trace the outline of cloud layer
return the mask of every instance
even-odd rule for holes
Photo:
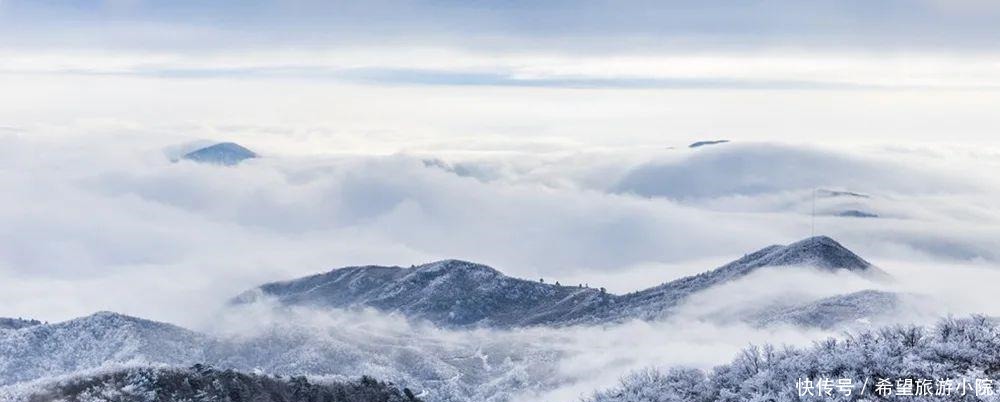
[[[997,262],[996,209],[985,201],[997,195],[987,178],[972,175],[947,181],[950,170],[927,171],[932,162],[908,166],[911,156],[893,159],[846,156],[838,151],[763,144],[726,144],[714,149],[664,151],[648,160],[639,153],[584,154],[556,159],[525,156],[483,156],[462,161],[470,172],[483,165],[494,172],[486,179],[460,175],[420,156],[266,157],[229,168],[184,162],[171,163],[163,150],[178,144],[119,137],[81,142],[8,136],[0,156],[0,178],[6,190],[0,213],[0,238],[6,246],[0,252],[4,315],[22,315],[55,320],[107,309],[187,324],[205,318],[205,309],[262,282],[295,277],[347,265],[384,264],[407,265],[451,257],[489,264],[512,276],[597,284],[607,282],[613,291],[625,292],[707,269],[769,244],[792,242],[815,231],[833,236],[876,263],[883,259]],[[818,217],[811,219],[812,179],[832,188],[867,192],[868,198],[821,197],[817,201]],[[642,171],[644,183],[667,191],[665,198],[616,192],[637,173]],[[876,219],[840,217],[832,213],[845,208],[870,210],[882,216]]]

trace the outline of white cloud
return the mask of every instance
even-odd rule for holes
[[[606,193],[601,178],[622,173],[636,162],[630,151],[607,151],[564,158],[480,154],[477,159],[503,168],[500,180],[482,181],[424,165],[422,156],[267,157],[230,168],[169,162],[162,149],[178,136],[84,136],[80,139],[8,136],[0,153],[0,179],[6,191],[0,210],[0,237],[7,246],[0,251],[3,315],[21,315],[56,320],[106,309],[182,323],[196,321],[201,306],[218,305],[238,292],[266,281],[285,279],[347,265],[420,263],[443,258],[461,258],[489,264],[511,275],[601,286],[606,280],[614,290],[629,291],[709,268],[763,246],[794,241],[809,234],[808,190],[797,190],[800,183],[772,175],[767,193],[740,196],[724,184],[708,198],[693,203]],[[986,201],[997,195],[988,182],[973,180],[965,188],[958,180],[946,183],[964,191],[939,193],[934,187],[948,171],[929,174],[875,158],[861,164],[831,151],[729,144],[731,151],[698,150],[677,158],[675,168],[703,178],[727,179],[724,174],[706,175],[703,154],[727,167],[726,156],[765,160],[751,163],[766,175],[767,158],[807,160],[818,154],[825,164],[796,166],[812,178],[823,172],[840,171],[827,184],[849,188],[864,178],[873,198],[864,205],[888,216],[880,220],[817,216],[816,227],[875,262],[886,257],[942,261],[997,260],[996,208]],[[672,175],[659,178],[682,192]]]
[[[789,328],[760,329],[718,320],[735,314],[733,307],[778,300],[800,302],[870,287],[916,294],[937,304],[911,306],[914,320],[940,314],[995,313],[988,289],[997,271],[996,190],[988,174],[954,176],[990,153],[939,149],[931,153],[863,148],[850,157],[838,149],[739,143],[697,150],[600,150],[568,155],[482,154],[442,156],[447,160],[487,165],[500,174],[491,181],[462,176],[422,162],[430,155],[300,157],[276,154],[230,168],[169,161],[163,150],[191,139],[176,135],[130,135],[120,125],[98,125],[110,135],[46,136],[6,135],[0,148],[0,243],[0,315],[35,317],[54,321],[106,309],[176,323],[225,336],[239,334],[252,343],[257,331],[279,330],[305,337],[303,354],[315,347],[349,360],[342,370],[361,370],[388,379],[414,381],[407,368],[430,367],[442,377],[479,367],[447,359],[470,355],[494,365],[487,385],[475,383],[487,377],[468,376],[469,387],[487,392],[518,386],[523,400],[568,400],[614,383],[622,373],[649,366],[682,365],[705,368],[727,361],[748,342],[805,344],[827,333]],[[618,326],[502,331],[446,331],[372,313],[307,312],[279,321],[261,311],[232,312],[222,307],[226,299],[263,282],[292,278],[346,265],[419,263],[442,258],[462,258],[489,264],[511,275],[570,283],[586,282],[624,292],[706,270],[768,244],[790,242],[808,235],[810,191],[793,178],[770,174],[766,160],[823,162],[793,164],[806,177],[826,177],[833,188],[852,190],[861,183],[871,197],[855,202],[889,216],[873,220],[819,216],[817,226],[898,279],[891,283],[872,283],[845,275],[779,269],[763,271],[691,299],[677,319],[659,323],[634,322]],[[607,189],[634,166],[663,162],[666,154],[671,168],[706,179],[723,180],[709,193],[678,185],[674,175],[655,176],[683,201],[608,193]],[[763,174],[771,188],[741,196],[730,175],[705,173],[732,166],[729,158],[743,159],[745,171]],[[937,168],[952,155],[963,155],[957,167]],[[819,206],[836,209],[842,205],[827,198]]]

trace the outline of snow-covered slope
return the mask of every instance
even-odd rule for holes
[[[192,161],[230,166],[235,165],[245,160],[259,157],[256,153],[238,144],[230,142],[223,142],[195,150],[184,155],[183,158]]]
[[[901,296],[895,293],[872,290],[866,290],[843,295],[834,296],[803,305],[791,307],[760,315],[751,319],[761,326],[766,326],[780,323],[827,329],[842,326],[866,326],[876,322],[882,317],[887,317],[895,312],[901,302]]]
[[[357,307],[372,307],[383,311],[400,313],[412,318],[425,319],[440,325],[509,327],[530,325],[601,324],[632,319],[657,319],[669,314],[670,310],[692,294],[742,277],[762,267],[795,266],[803,265],[829,270],[846,270],[862,273],[878,271],[872,265],[829,237],[817,236],[785,246],[776,245],[762,249],[714,270],[627,295],[614,295],[596,289],[554,285],[507,277],[487,266],[461,261],[449,260],[408,268],[375,266],[342,268],[325,273],[290,281],[267,284],[237,297],[237,303],[251,302],[261,296],[270,296],[285,304],[342,308]]]
[[[845,270],[867,275],[881,275],[881,271],[834,240],[825,236],[815,236],[785,246],[777,245],[766,247],[716,269],[700,274],[679,279],[651,288],[619,297],[605,308],[590,317],[580,317],[573,322],[590,322],[613,321],[627,319],[657,319],[667,316],[683,301],[693,294],[727,282],[739,279],[763,267],[808,266],[828,270]]]
[[[267,284],[237,297],[238,302],[252,301],[258,294],[271,296],[286,304],[332,307],[347,307],[364,306],[390,312],[398,312],[412,318],[425,319],[439,325],[450,326],[471,326],[476,325],[502,327],[518,326],[554,322],[577,316],[597,305],[608,302],[612,296],[595,289],[547,284],[508,277],[487,266],[458,260],[446,260],[409,268],[374,266],[344,268],[291,281]]]
[[[16,330],[0,331],[0,385],[44,377],[70,373],[83,369],[95,368],[109,362],[142,362],[149,361],[171,364],[186,364],[203,360],[203,352],[206,346],[206,338],[196,333],[171,325],[108,312],[100,312],[93,315],[55,324],[34,325]]]
[[[136,367],[188,367],[201,362],[225,369],[285,376],[309,375],[346,382],[367,375],[413,389],[415,393],[433,401],[503,400],[502,395],[542,385],[546,380],[540,373],[553,370],[558,352],[527,342],[510,342],[475,333],[441,342],[441,337],[415,334],[414,327],[379,321],[373,328],[358,324],[358,316],[347,314],[336,324],[328,323],[317,325],[312,321],[325,319],[311,311],[297,315],[291,312],[267,322],[255,322],[261,318],[254,309],[233,319],[225,333],[201,334],[172,325],[104,312],[60,323],[39,325],[23,329],[0,331],[0,401],[4,401],[3,392],[27,388],[32,389],[53,379],[96,375],[99,389],[104,381],[100,375]],[[438,329],[428,329],[429,333],[437,334]]]

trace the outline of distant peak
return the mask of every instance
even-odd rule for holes
[[[859,210],[853,209],[849,209],[851,210],[846,210],[836,213],[835,216],[843,217],[858,218],[878,218],[879,216],[878,214],[870,212]]]
[[[721,140],[707,140],[697,141],[689,145],[689,148],[697,148],[710,145],[715,145],[727,143],[730,141],[723,139]]]
[[[824,235],[819,235],[806,238],[791,244],[788,247],[804,246],[808,245],[817,244],[839,247],[844,248],[840,243],[828,236]]]
[[[869,195],[852,191],[840,190],[821,189],[817,189],[815,194],[824,197],[842,197],[865,198],[872,198]]]
[[[184,155],[182,158],[198,162],[226,165],[236,165],[244,160],[259,157],[259,155],[243,146],[232,142],[223,142],[195,150]]]

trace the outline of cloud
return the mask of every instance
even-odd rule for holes
[[[420,263],[455,257],[485,263],[513,276],[609,285],[623,292],[650,286],[684,275],[703,271],[763,246],[794,241],[809,234],[809,191],[800,189],[810,178],[825,178],[831,187],[871,191],[864,203],[887,217],[867,220],[817,216],[815,226],[877,263],[882,258],[997,261],[996,210],[986,203],[970,211],[967,200],[995,196],[983,181],[965,185],[896,162],[848,157],[833,151],[783,146],[730,144],[675,159],[658,178],[680,201],[605,192],[606,177],[627,173],[637,158],[633,153],[600,153],[553,159],[519,155],[481,155],[459,163],[488,165],[498,175],[484,181],[425,164],[426,157],[405,155],[316,157],[270,156],[229,168],[169,161],[162,150],[185,141],[170,142],[175,136],[86,136],[80,139],[11,136],[5,137],[0,158],[0,180],[6,190],[0,210],[0,237],[7,246],[0,251],[4,313],[53,320],[109,309],[183,324],[204,319],[205,306],[217,305],[241,291],[267,281],[286,279],[348,265]],[[744,178],[763,179],[754,194],[743,195]],[[793,166],[796,174],[773,174],[771,162]],[[686,176],[700,177],[704,186]]]
[[[704,368],[726,361],[749,342],[803,344],[828,333],[788,328],[759,329],[726,320],[740,312],[732,306],[804,301],[870,287],[913,294],[936,303],[912,305],[913,319],[944,314],[994,313],[987,288],[997,271],[996,188],[989,174],[970,174],[968,168],[989,163],[991,153],[934,147],[933,152],[875,147],[843,149],[735,143],[695,150],[633,149],[589,151],[560,156],[511,153],[452,154],[438,157],[424,154],[293,156],[252,147],[266,156],[231,168],[170,161],[167,155],[192,139],[177,135],[120,135],[115,125],[107,135],[0,136],[0,183],[5,190],[0,214],[0,314],[55,321],[106,309],[181,324],[253,345],[270,334],[283,333],[305,354],[320,349],[347,362],[335,376],[365,371],[389,379],[416,381],[414,366],[443,379],[465,372],[465,392],[519,389],[523,400],[569,400],[614,383],[622,373],[649,366],[681,365]],[[889,284],[806,270],[765,270],[691,299],[677,319],[656,323],[632,322],[621,326],[460,332],[443,330],[373,313],[301,311],[280,319],[266,311],[228,311],[223,302],[244,290],[268,281],[292,278],[346,265],[419,263],[448,257],[487,263],[512,276],[605,286],[621,293],[710,269],[760,247],[797,240],[809,234],[812,178],[834,189],[862,191],[868,198],[828,196],[818,200],[819,209],[864,206],[886,216],[875,220],[819,216],[815,225],[897,278]],[[649,177],[671,191],[671,197],[647,197],[608,191],[637,167],[654,166]],[[489,172],[488,177],[472,177],[441,166],[463,166],[471,172]],[[702,187],[686,175],[718,181]],[[743,180],[761,178],[749,193]],[[795,174],[773,174],[776,163]],[[256,368],[254,360],[232,361]]]
[[[623,193],[632,193],[649,197],[664,197],[676,199],[695,199],[728,196],[752,196],[770,193],[838,187],[865,192],[921,194],[954,192],[965,188],[962,181],[952,178],[947,179],[929,172],[918,172],[912,168],[897,165],[891,162],[873,160],[815,149],[767,144],[724,144],[660,161],[654,161],[638,166],[624,176],[614,190]]]
[[[366,48],[296,50],[290,49],[251,51],[230,48],[209,54],[180,50],[106,52],[88,49],[70,51],[38,49],[1,49],[0,74],[140,77],[176,80],[212,79],[333,81],[365,85],[396,86],[514,87],[527,88],[690,90],[694,89],[855,91],[958,90],[974,92],[995,91],[1000,85],[996,71],[997,59],[989,54],[947,55],[928,53],[889,55],[847,51],[817,52],[771,51],[760,54],[721,51],[710,53],[683,51],[667,53],[629,53],[610,56],[511,51],[486,52],[445,47],[410,47],[375,46]]]
[[[435,400],[573,400],[597,388],[613,384],[622,373],[647,366],[679,365],[706,369],[728,360],[748,342],[762,343],[766,341],[803,345],[827,333],[789,328],[757,329],[741,325],[724,325],[699,321],[635,322],[609,327],[533,328],[514,330],[445,330],[370,311],[312,310],[303,308],[275,309],[265,303],[224,311],[204,330],[230,342],[231,346],[224,351],[236,367],[261,367],[268,371],[295,375],[307,366],[312,373],[335,378],[352,377],[362,372],[421,391],[429,391]]]
[[[1000,10],[983,2],[884,2],[880,3],[823,1],[806,3],[785,0],[765,3],[731,1],[716,5],[686,1],[656,2],[647,1],[513,2],[490,4],[401,0],[367,2],[362,6],[348,2],[297,1],[223,2],[93,2],[77,6],[9,0],[0,7],[0,22],[25,45],[33,46],[74,43],[114,47],[183,47],[194,48],[319,46],[333,44],[347,46],[378,43],[447,44],[458,47],[544,49],[577,52],[612,52],[618,49],[799,47],[849,47],[867,49],[904,48],[994,49],[996,35],[989,22]]]

